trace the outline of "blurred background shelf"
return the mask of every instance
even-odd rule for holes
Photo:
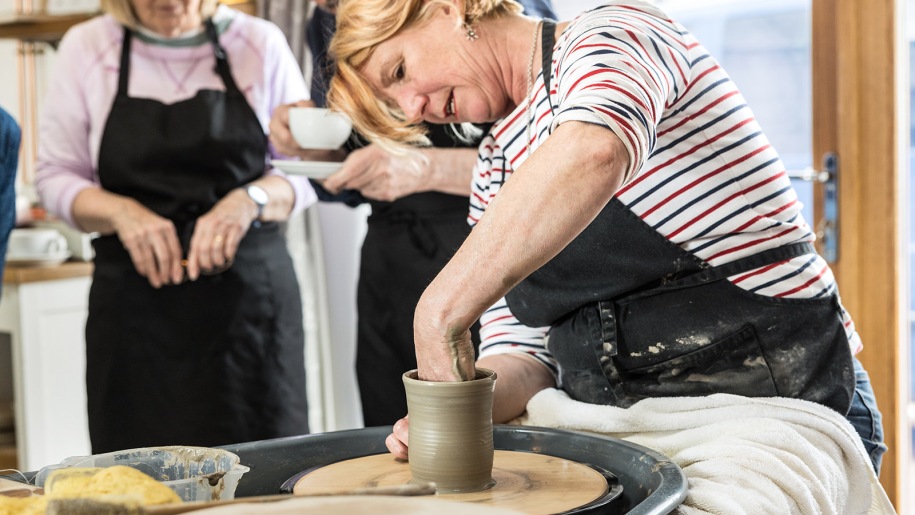
[[[81,13],[53,15],[41,14],[14,14],[0,15],[0,39],[16,39],[26,41],[37,41],[54,42],[58,41],[68,29],[74,25],[87,20],[99,14],[99,12],[87,12]],[[220,3],[225,4],[251,15],[257,15],[257,0],[224,0]]]
[[[94,17],[99,13],[83,13],[68,15],[12,15],[0,17],[0,39],[15,39],[33,41],[58,41],[71,26]]]

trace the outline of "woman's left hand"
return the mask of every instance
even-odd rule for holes
[[[408,460],[408,447],[409,425],[408,415],[403,418],[398,420],[393,426],[392,433],[388,435],[385,441],[386,446],[396,459],[403,460]]]
[[[228,268],[232,264],[240,243],[256,216],[256,209],[243,189],[234,189],[216,204],[212,209],[197,220],[190,244],[187,260],[187,275],[190,280],[197,280],[199,273]]]

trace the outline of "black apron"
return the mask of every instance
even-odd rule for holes
[[[356,370],[365,427],[391,425],[408,413],[401,375],[406,371],[417,368],[413,332],[413,320],[416,304],[424,291],[461,245],[472,229],[467,221],[468,197],[434,192],[425,192],[407,196],[392,202],[372,201],[367,231],[361,250],[360,273],[357,291],[358,320]],[[474,143],[464,142],[454,138],[445,126],[429,125],[429,138],[435,148],[476,147]],[[475,347],[479,345],[479,324],[473,324],[471,337]]]
[[[357,291],[358,323],[356,369],[364,422],[367,427],[392,424],[408,412],[401,375],[406,371],[417,368],[413,332],[413,319],[416,305],[423,292],[460,246],[471,230],[467,220],[468,198],[440,193],[421,193],[402,198],[392,203],[372,202],[372,210],[361,252],[360,273]],[[472,329],[474,345],[479,341],[477,324]]]
[[[561,386],[574,400],[627,407],[643,398],[666,396],[698,396],[721,392],[754,397],[777,396],[805,399],[825,405],[844,415],[848,412],[855,386],[853,362],[836,294],[808,299],[783,299],[754,294],[735,285],[725,278],[797,256],[816,252],[809,242],[784,246],[714,267],[666,239],[616,199],[612,200],[589,226],[551,261],[525,279],[506,296],[509,307],[521,322],[532,327],[551,326],[546,345],[559,364]],[[544,23],[544,71],[548,78],[553,31],[550,23]]]
[[[133,447],[176,444],[210,446],[307,433],[302,310],[298,284],[279,224],[255,223],[241,242],[232,267],[222,273],[154,290],[137,272],[116,234],[94,240],[96,256],[86,331],[88,407],[92,452],[97,453]],[[255,114],[235,82],[211,20],[205,24],[216,58],[216,70],[227,91],[201,90],[192,98],[168,105],[155,100],[128,97],[132,31],[124,31],[118,92],[106,124],[99,153],[99,179],[106,190],[135,199],[175,224],[185,253],[196,221],[227,193],[262,176],[267,148],[266,137]]]

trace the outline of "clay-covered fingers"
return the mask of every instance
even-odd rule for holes
[[[414,321],[414,338],[417,361],[417,372],[419,379],[427,381],[466,381],[474,379],[476,371],[474,351],[469,329],[453,334],[454,328],[443,328],[439,329],[422,316],[420,308],[417,308]]]
[[[386,446],[395,458],[403,460],[408,460],[408,448],[409,426],[408,415],[402,419],[398,420],[394,425],[392,434],[388,435],[385,442]]]
[[[269,138],[275,149],[279,152],[288,156],[298,155],[301,149],[294,139],[289,127],[289,109],[293,107],[315,107],[315,103],[309,100],[301,100],[296,103],[281,105],[274,110],[269,125]]]

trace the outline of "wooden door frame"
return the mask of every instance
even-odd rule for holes
[[[904,353],[900,344],[902,317],[900,274],[899,205],[900,149],[899,110],[906,107],[899,102],[897,72],[898,0],[812,0],[812,28],[814,159],[817,163],[826,152],[833,151],[839,155],[839,258],[832,266],[837,278],[844,305],[852,315],[865,346],[859,358],[869,372],[882,415],[888,452],[884,456],[880,480],[898,511],[902,505],[902,467],[908,450],[905,402],[901,382]],[[822,190],[814,201],[818,210],[822,209]]]

